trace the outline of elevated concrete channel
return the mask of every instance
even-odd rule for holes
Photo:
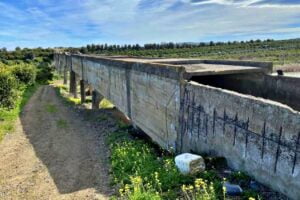
[[[267,75],[272,71],[272,63],[232,61],[221,61],[186,59],[149,59],[118,57],[106,57],[83,55],[77,55],[55,54],[56,69],[66,76],[66,71],[70,71],[71,89],[73,93],[76,83],[80,80],[82,97],[83,101],[85,90],[87,84],[94,89],[94,108],[103,96],[110,100],[121,111],[130,118],[132,122],[146,133],[163,148],[180,152],[187,152],[191,151],[225,157],[229,165],[235,169],[245,171],[260,181],[294,199],[300,199],[300,113],[294,109],[300,109],[300,79]]]

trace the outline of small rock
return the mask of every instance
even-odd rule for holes
[[[181,154],[175,157],[175,161],[176,165],[181,173],[184,174],[194,174],[199,172],[203,172],[205,169],[205,164],[204,160],[201,156],[193,154],[187,153],[183,153],[185,154]]]
[[[232,184],[228,182],[224,182],[223,185],[224,188],[225,186],[226,190],[226,195],[233,196],[237,196],[241,195],[243,191],[241,187],[238,185]]]

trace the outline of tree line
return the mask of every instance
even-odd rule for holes
[[[190,48],[194,48],[212,46],[220,46],[231,45],[246,44],[244,45],[251,44],[270,43],[275,41],[272,39],[268,39],[264,40],[256,39],[258,40],[240,41],[216,42],[212,41],[208,42],[202,42],[196,43],[190,42],[176,43],[172,42],[154,43],[150,43],[142,45],[138,44],[126,44],[122,45],[114,44],[89,44],[78,49],[81,53],[92,53],[104,51],[116,51],[137,50],[145,50],[166,49],[171,49]],[[70,48],[73,49],[74,51],[74,48]]]

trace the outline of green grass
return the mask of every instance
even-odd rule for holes
[[[68,124],[66,120],[60,119],[56,121],[57,127],[60,128],[65,129],[63,128],[68,128]]]
[[[56,113],[58,110],[56,106],[52,104],[46,104],[45,108],[47,112],[52,113]]]
[[[69,96],[68,87],[62,84],[57,84],[59,85],[55,85],[56,91],[58,96],[62,97],[64,103],[68,105],[76,105],[81,104],[81,102],[80,98],[76,98]]]
[[[67,104],[74,105],[76,105],[81,104],[81,100],[80,98],[76,98],[69,96],[68,88],[67,86],[62,84],[59,84],[54,86],[58,89],[58,93],[60,96],[64,96]],[[100,108],[105,109],[111,109],[115,107],[110,101],[104,98],[99,104]],[[90,96],[89,98],[88,96],[86,102],[89,103],[91,102]]]
[[[110,101],[104,98],[100,103],[100,108],[106,109],[110,109],[115,107]]]
[[[157,149],[152,144],[148,143],[144,140],[135,137],[129,134],[125,127],[121,127],[118,131],[111,134],[107,140],[111,149],[111,159],[112,173],[114,178],[113,183],[119,186],[119,196],[125,199],[175,199],[179,197],[183,197],[191,200],[193,195],[199,195],[205,199],[210,200],[223,198],[223,194],[221,184],[221,180],[212,175],[206,173],[202,173],[195,176],[185,175],[181,174],[175,166],[174,155],[164,152],[158,154]],[[204,181],[203,177],[207,178],[206,180],[201,186],[194,181]],[[201,192],[206,191],[206,196]],[[195,189],[199,186],[201,190]]]
[[[81,103],[81,99],[80,98],[68,97],[68,101],[73,104],[77,105]]]
[[[14,125],[16,120],[20,114],[23,108],[26,104],[30,98],[32,96],[39,86],[40,85],[36,84],[35,85],[27,87],[20,92],[20,96],[16,101],[16,107],[10,110],[1,109],[0,112],[0,141],[2,140],[5,135],[14,131]]]
[[[208,200],[222,200],[229,199],[225,194],[222,184],[227,178],[222,176],[216,169],[225,165],[224,160],[220,158],[213,158],[205,157],[207,166],[206,171],[192,175],[184,175],[180,173],[175,165],[174,159],[175,155],[164,151],[149,141],[139,137],[133,132],[132,128],[119,122],[119,127],[117,131],[110,134],[107,138],[107,142],[111,150],[111,163],[113,179],[113,183],[119,191],[119,194],[112,199],[136,200],[143,199],[151,200],[162,199]],[[228,178],[230,182],[240,184],[244,189],[244,193],[238,198],[242,200],[255,199],[262,199],[259,193],[249,189],[249,185],[251,178],[244,173],[240,172],[233,172]]]

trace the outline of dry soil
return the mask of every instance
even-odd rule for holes
[[[61,98],[56,94],[55,89],[51,86],[41,86],[28,102],[16,124],[16,129],[15,133],[7,135],[0,144],[0,199],[40,199],[107,199],[113,192],[109,185],[108,149],[105,144],[104,140],[104,136],[110,129],[106,122],[99,122],[97,127],[88,121],[86,121],[81,113],[65,105]],[[86,116],[91,116],[88,112]]]

